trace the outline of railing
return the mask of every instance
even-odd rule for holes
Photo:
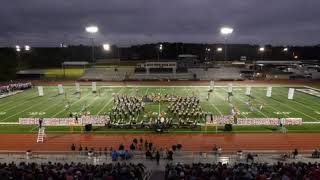
[[[111,156],[111,151],[93,151],[95,152],[89,151],[29,151],[31,152],[23,151],[13,151],[1,150],[0,155],[2,158],[6,158],[15,157],[29,159],[33,158],[34,159],[42,159],[49,158],[59,160],[76,159],[80,160],[87,159],[103,159],[103,161],[112,161]],[[236,151],[222,151],[222,153],[215,152],[211,151],[184,151],[178,150],[174,152],[174,160],[178,161],[181,160],[201,160],[222,158],[223,159],[230,159],[239,158],[239,156],[245,156],[249,153],[254,154],[258,156],[280,156],[284,154],[292,153],[294,150],[288,151],[282,151],[258,150],[254,150],[246,151],[248,150]],[[145,151],[131,151],[133,156],[130,160],[146,160]],[[314,150],[303,150],[298,153],[303,157],[310,157],[313,151]],[[159,154],[163,154],[162,150]]]

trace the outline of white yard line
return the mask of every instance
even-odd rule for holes
[[[15,101],[18,99],[13,99],[15,100],[11,100],[7,102],[3,103],[0,104],[0,108],[1,108],[8,105],[9,104],[15,104],[12,106],[15,106],[17,102]],[[24,101],[34,96],[32,93],[31,94],[25,95],[24,96],[26,97],[22,97],[21,99],[18,100],[20,101]],[[23,92],[21,93],[19,94],[22,95],[23,95],[24,92]],[[8,106],[11,107],[11,106],[12,105]],[[11,97],[13,97],[12,95]]]
[[[22,111],[20,111],[16,113],[1,120],[2,121],[4,121],[8,119],[9,118],[13,117],[18,114],[22,113],[34,107],[35,106],[37,106],[45,103],[42,101],[39,102],[34,104],[30,106]],[[53,99],[53,97],[52,97],[48,99]],[[45,101],[46,103],[48,102],[46,101]]]
[[[223,116],[222,112],[215,106],[215,103],[214,105],[211,101],[209,104],[214,107],[214,109],[221,115],[219,116]]]
[[[256,95],[255,100],[265,105],[266,106],[270,107],[272,109],[276,112],[280,111],[276,109],[271,105],[270,105],[267,103],[261,98],[261,101],[259,101],[257,100],[258,98],[259,97],[260,100],[260,96],[258,96],[257,97]],[[286,114],[282,114],[288,118],[291,118]]]
[[[219,94],[220,99],[223,101],[225,101],[225,99],[222,99],[224,98],[220,95],[221,94],[217,92],[217,94]],[[244,114],[239,114],[245,117],[245,118],[249,118]],[[220,88],[222,89],[227,92],[228,91],[223,88]],[[230,104],[230,103],[229,102],[229,104]]]
[[[313,108],[301,103],[297,101],[296,101],[292,100],[294,101],[290,101],[300,105],[302,105],[302,106],[315,112],[315,111],[319,111],[315,109],[313,109]],[[279,96],[281,96],[285,98],[287,98],[287,96],[285,96],[280,93],[279,92]],[[310,94],[309,96],[311,96]],[[300,98],[301,98],[301,97],[300,96]]]
[[[82,101],[84,97],[85,99],[87,97],[91,94],[90,93],[89,91],[88,94],[85,96],[77,100],[71,104],[70,103],[70,107],[73,105],[78,103]],[[51,116],[51,118],[55,117],[59,114],[65,111],[65,109],[62,109],[62,110]]]
[[[111,103],[113,99],[112,98],[114,97],[111,96],[109,101],[98,111],[97,115],[101,115],[99,114]],[[122,92],[124,88],[122,88],[118,91],[121,92]]]
[[[255,108],[256,110],[266,118],[270,118],[269,117],[257,108]],[[244,99],[243,101],[242,98],[239,98],[235,96],[235,98],[236,98],[244,103],[245,103]],[[241,96],[241,95],[240,94],[240,96]]]
[[[279,101],[276,101],[281,104],[282,104],[287,107],[293,110],[294,111],[299,112],[299,113],[311,118],[314,120],[318,121],[318,119],[308,115],[303,112],[300,111],[286,104]]]

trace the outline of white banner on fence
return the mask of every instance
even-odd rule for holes
[[[251,86],[247,86],[246,89],[245,95],[250,96],[251,94]]]
[[[231,93],[232,93],[233,89],[233,85],[230,83],[228,86],[228,92]]]
[[[76,88],[76,92],[79,93],[80,91],[80,84],[76,82],[75,84]]]
[[[210,81],[210,90],[213,90],[214,86],[214,81]]]
[[[213,116],[212,120],[211,117],[207,118],[206,124],[216,124],[221,125],[228,124],[247,125],[257,126],[262,125],[268,125],[279,126],[279,122],[280,123],[278,118],[238,118],[236,123],[231,116]],[[301,125],[303,124],[302,119],[303,118],[283,118],[282,124],[285,125]]]
[[[103,125],[107,124],[110,120],[111,119],[107,116],[82,116],[84,117],[80,117],[76,120],[75,118],[43,118],[43,125],[46,126],[60,126],[79,125],[91,124],[96,125]],[[39,124],[39,118],[19,118],[19,124],[24,125],[35,125]]]
[[[269,97],[273,96],[272,95],[272,87],[268,87],[267,90],[266,96]]]
[[[60,95],[63,94],[64,94],[64,92],[63,85],[61,84],[58,85],[58,90]]]
[[[38,86],[38,92],[39,96],[44,96],[43,86],[42,88],[42,86]]]
[[[97,86],[96,82],[92,82],[92,92],[96,92],[97,90],[96,84]]]
[[[293,88],[289,88],[288,95],[288,99],[292,100],[294,96],[294,93],[295,89]]]

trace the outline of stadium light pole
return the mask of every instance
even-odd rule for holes
[[[88,32],[89,34],[93,34],[92,35],[98,32],[99,30],[97,26],[88,26],[85,28],[86,32]],[[94,63],[95,60],[94,55],[94,39],[95,38],[91,37],[92,45],[92,62]]]
[[[205,48],[205,61],[210,60],[210,53],[211,49],[209,48]]]
[[[286,47],[284,47],[282,51],[284,53],[284,57],[287,58],[289,49]]]
[[[224,41],[225,45],[225,60],[226,62],[228,58],[227,49],[227,44],[228,36],[232,34],[234,30],[233,28],[229,27],[222,27],[221,29],[220,27],[220,32],[224,37],[225,43]]]
[[[261,47],[259,48],[260,56],[260,60],[263,60],[263,56],[265,51],[265,47]]]
[[[161,44],[159,45],[158,56],[158,63],[160,60],[160,53],[162,53],[163,47],[163,45]]]

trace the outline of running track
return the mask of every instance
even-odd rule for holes
[[[36,141],[37,134],[0,134],[0,151],[25,151],[29,149],[33,151],[69,151],[72,143],[76,144],[77,148],[80,143],[83,147],[87,146],[89,148],[93,147],[97,150],[99,148],[109,147],[118,148],[119,144],[123,144],[128,148],[133,138],[142,138],[153,142],[158,147],[166,147],[170,148],[173,144],[182,144],[184,151],[210,151],[215,143],[216,144],[222,147],[223,151],[252,150],[258,150],[291,151],[295,148],[302,150],[312,150],[316,148],[320,148],[320,134],[303,133],[297,134],[262,134],[264,133],[254,134],[250,134],[210,134],[206,135],[202,134],[186,134],[182,135],[172,134],[167,134],[129,135],[123,135],[119,134],[113,135],[90,135],[86,134],[48,135],[46,143],[37,144]]]

